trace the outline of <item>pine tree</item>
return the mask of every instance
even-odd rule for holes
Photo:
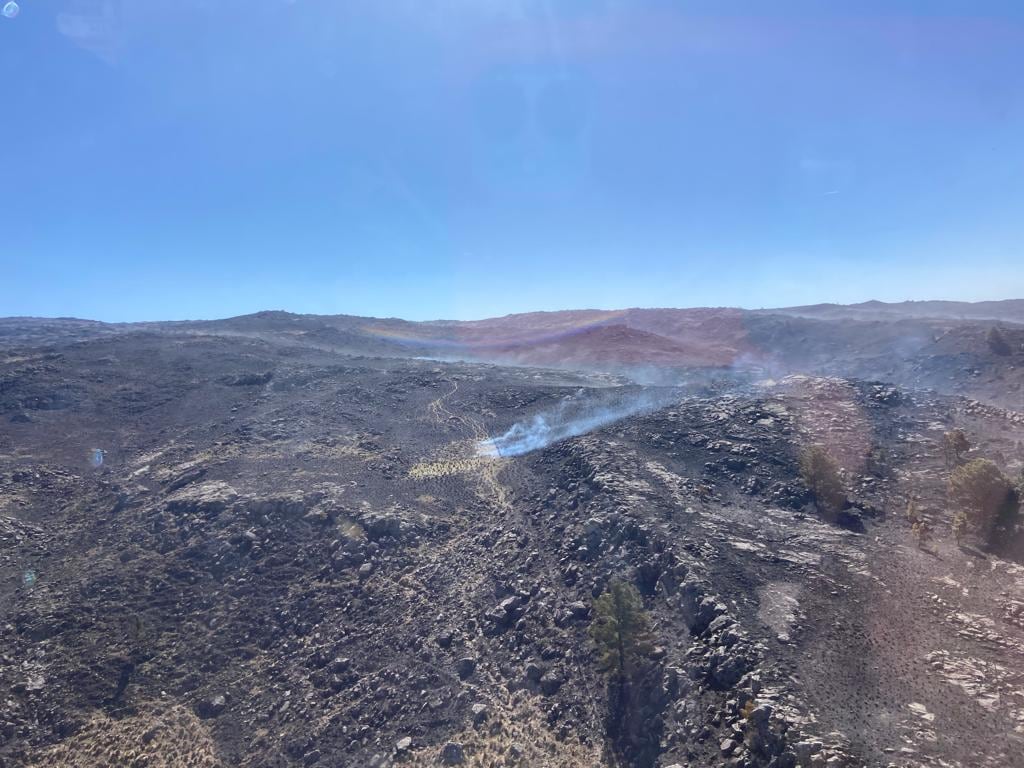
[[[643,730],[634,711],[638,705],[634,682],[639,683],[642,677],[641,661],[652,649],[652,639],[649,620],[638,591],[633,585],[617,580],[594,602],[594,619],[589,630],[597,648],[600,669],[608,675],[608,734],[617,750],[623,750],[634,741],[633,736]]]
[[[605,672],[622,677],[627,676],[634,661],[649,652],[652,644],[648,617],[637,589],[631,584],[616,579],[594,603],[594,619],[589,631],[598,648],[600,669]]]

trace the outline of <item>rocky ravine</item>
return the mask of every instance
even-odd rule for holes
[[[358,357],[272,340],[153,332],[5,348],[0,376],[0,766],[155,766],[614,765],[604,734],[606,692],[587,633],[594,599],[613,577],[630,579],[643,593],[658,637],[650,677],[636,701],[648,726],[626,746],[629,763],[646,766],[1023,766],[1024,569],[1009,560],[956,548],[949,538],[940,435],[955,424],[1011,472],[1018,472],[1024,417],[1012,411],[865,382],[800,377],[716,393],[659,390],[666,405],[514,458],[480,455],[477,442],[572,398],[587,398],[624,382],[607,376],[408,359]],[[843,465],[853,504],[837,525],[817,518],[795,464],[801,446],[824,443]],[[917,549],[901,513],[913,493],[938,531],[931,552]]]

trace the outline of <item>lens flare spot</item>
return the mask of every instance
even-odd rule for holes
[[[31,588],[36,583],[37,579],[36,573],[32,570],[28,570],[23,573],[22,580],[24,585]]]
[[[2,13],[4,17],[11,19],[17,17],[20,11],[20,6],[14,0],[10,0],[4,4],[2,8]]]

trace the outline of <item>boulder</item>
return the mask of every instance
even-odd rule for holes
[[[484,704],[480,703],[476,703],[471,706],[472,721],[474,725],[480,725],[488,720],[490,713],[488,707]]]
[[[227,703],[224,695],[218,694],[202,700],[196,705],[196,712],[199,717],[203,719],[210,719],[219,716],[225,708]]]
[[[736,684],[744,674],[750,670],[750,663],[744,655],[736,652],[729,652],[722,648],[717,648],[711,658],[710,684],[718,690],[724,690],[730,688]]]
[[[487,611],[484,617],[489,626],[489,633],[494,634],[500,632],[513,624],[522,615],[521,600],[518,596],[512,596],[504,599],[496,606]]]
[[[715,600],[707,594],[707,586],[691,574],[681,583],[679,591],[679,605],[685,621],[693,634],[700,634],[708,627],[715,618],[729,613],[726,605]]]
[[[374,512],[365,516],[361,521],[367,536],[372,541],[378,541],[384,538],[400,539],[403,532],[403,522],[401,517],[394,513],[388,512]]]
[[[474,672],[476,668],[476,660],[471,657],[462,657],[456,661],[456,671],[460,678],[464,680],[471,676]]]
[[[549,696],[556,694],[564,683],[564,678],[557,670],[551,670],[544,674],[539,681],[541,690],[544,695]]]
[[[464,750],[461,744],[454,742],[448,742],[443,747],[440,754],[440,760],[441,764],[446,766],[459,765],[463,764],[465,760]]]

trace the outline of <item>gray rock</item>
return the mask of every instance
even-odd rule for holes
[[[499,603],[498,609],[505,615],[511,615],[515,610],[519,604],[520,598],[516,596],[512,596],[504,599]]]
[[[350,659],[343,657],[338,657],[331,661],[328,666],[328,672],[335,674],[341,674],[347,671],[351,668],[351,663]]]
[[[554,695],[560,689],[564,682],[562,675],[555,670],[551,670],[543,675],[539,680],[542,693],[547,696]]]
[[[476,660],[471,657],[464,657],[457,660],[456,665],[456,671],[460,678],[464,680],[471,676],[474,672],[476,668]]]
[[[714,634],[724,629],[734,623],[732,618],[727,615],[720,615],[713,620],[708,626],[707,630],[710,634]]]
[[[453,742],[448,742],[443,746],[440,756],[440,761],[442,765],[450,766],[463,764],[465,760],[464,750],[461,744]]]
[[[391,513],[375,512],[367,515],[363,518],[362,523],[368,538],[372,541],[377,541],[385,537],[399,539],[403,532],[403,521],[398,515]]]
[[[446,649],[450,647],[454,639],[454,633],[449,630],[445,630],[438,635],[436,641],[439,646]]]
[[[679,604],[684,618],[692,633],[699,634],[703,632],[717,616],[726,614],[728,610],[725,605],[716,601],[707,595],[706,585],[690,575],[681,585],[679,597]]]
[[[472,718],[474,725],[479,725],[487,721],[490,715],[488,707],[484,704],[480,703],[472,704],[471,710]]]
[[[196,707],[196,711],[200,718],[206,719],[218,717],[226,707],[226,696],[218,694],[200,702]]]
[[[589,614],[589,608],[583,601],[578,601],[570,604],[568,608],[571,615],[574,620],[583,620],[587,618]]]
[[[524,672],[527,680],[534,683],[539,682],[545,671],[541,665],[535,662],[529,662],[525,667]]]
[[[493,629],[500,631],[512,625],[521,615],[520,597],[512,596],[504,599],[496,606],[485,613],[485,618]]]
[[[792,745],[792,749],[797,759],[798,764],[803,765],[808,765],[813,755],[819,752],[823,747],[822,742],[818,741],[805,740],[796,743]]]
[[[710,673],[710,681],[713,687],[719,690],[725,690],[735,685],[750,668],[750,663],[746,657],[737,652],[728,652],[723,648],[718,648],[710,659],[714,665]]]

